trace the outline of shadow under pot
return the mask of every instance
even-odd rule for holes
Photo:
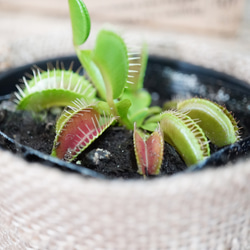
[[[64,171],[76,172],[86,177],[106,179],[122,178],[127,179],[136,179],[143,178],[138,172],[133,143],[133,132],[118,126],[110,127],[71,163],[61,160],[50,155],[55,135],[55,124],[59,114],[59,108],[49,112],[42,112],[34,117],[33,112],[16,110],[14,103],[16,86],[25,75],[32,75],[32,67],[36,67],[46,70],[49,64],[56,66],[58,62],[62,63],[67,70],[74,61],[73,72],[80,68],[80,64],[77,58],[73,56],[69,57],[57,58],[47,61],[42,61],[7,71],[0,74],[0,148],[8,150],[31,162],[38,162],[48,166],[56,167]],[[232,112],[239,123],[241,140],[231,145],[220,148],[210,144],[211,155],[197,164],[187,167],[175,148],[164,142],[164,154],[160,176],[196,171],[211,167],[218,167],[248,158],[250,154],[250,85],[231,76],[195,65],[175,60],[150,56],[148,62],[144,84],[144,88],[150,92],[152,97],[152,105],[163,106],[165,102],[176,98],[184,99],[192,97],[199,97],[208,99],[222,105]],[[81,74],[85,73],[81,70]]]

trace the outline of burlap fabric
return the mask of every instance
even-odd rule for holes
[[[1,184],[0,195],[1,199],[0,214],[0,249],[7,249],[222,249],[249,249],[250,243],[249,229],[250,225],[250,188],[249,184],[250,174],[250,168],[244,163],[216,170],[193,174],[183,175],[151,181],[105,181],[85,179],[73,174],[65,174],[59,171],[35,164],[29,164],[5,152],[1,152],[1,159],[0,176]]]
[[[66,173],[34,163],[29,163],[5,151],[0,151],[0,249],[127,249],[131,250],[158,249],[210,249],[227,250],[250,249],[250,161],[243,160],[237,164],[190,174],[184,174],[147,181],[107,181],[84,178],[78,175]],[[144,31],[143,37],[149,42],[150,53],[172,57],[222,71],[249,82],[250,76],[250,57],[246,53],[230,51],[230,43],[225,45],[191,37],[166,34],[153,30],[149,33]],[[1,49],[0,66],[4,69],[41,59],[64,55],[73,54],[70,31],[60,32],[27,37],[2,44]],[[132,30],[130,35],[138,38],[138,30]]]

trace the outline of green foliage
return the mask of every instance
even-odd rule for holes
[[[16,94],[17,100],[17,108],[35,111],[39,111],[45,109],[55,106],[62,106],[62,107],[70,105],[75,99],[80,98],[85,98],[87,101],[92,102],[96,99],[96,91],[94,87],[82,76],[76,73],[71,70],[63,70],[59,69],[49,70],[42,72],[38,69],[33,71],[33,77],[31,80],[27,80],[24,76],[23,80],[25,88],[23,89],[17,85],[18,91]]]
[[[220,147],[234,143],[238,138],[238,128],[232,115],[223,107],[217,104],[207,100],[199,98],[194,98],[187,100],[177,103],[177,109],[183,112],[188,112],[188,116],[194,119],[199,118],[199,126],[202,128],[206,135],[212,143]]]
[[[87,9],[85,5],[82,0],[68,0],[70,13],[71,21],[72,25],[73,41],[74,45],[78,46],[84,43],[87,39],[89,35],[90,31],[91,22],[90,21],[90,17]]]
[[[230,113],[224,108],[207,100],[195,98],[180,102],[174,100],[165,105],[168,110],[162,113],[161,107],[151,107],[151,96],[147,90],[143,89],[143,83],[147,64],[148,52],[145,42],[138,48],[127,44],[121,35],[114,31],[103,29],[98,33],[93,50],[82,50],[82,46],[90,34],[90,19],[88,11],[84,3],[80,0],[69,0],[69,7],[72,26],[73,42],[78,57],[87,74],[89,80],[69,70],[59,69],[50,71],[34,73],[34,78],[28,81],[24,78],[24,88],[17,86],[17,108],[37,111],[55,106],[67,106],[57,122],[55,138],[52,155],[68,161],[72,161],[110,126],[116,122],[120,125],[134,131],[134,145],[139,171],[143,176],[159,174],[163,155],[164,144],[162,139],[175,147],[188,166],[196,163],[209,156],[210,152],[207,137],[218,146],[223,146],[239,140],[239,135],[236,121]],[[147,132],[153,132],[150,136]]]
[[[188,116],[182,113],[174,111],[167,111],[162,114],[161,121],[161,127],[163,131],[165,139],[168,143],[174,146],[178,152],[182,157],[186,164],[189,166],[198,162],[202,160],[206,157],[210,155],[210,151],[207,139],[204,133],[197,123]]]
[[[93,59],[98,66],[103,76],[106,88],[106,97],[108,101],[114,99],[119,98],[122,93],[124,89],[127,78],[128,72],[128,57],[126,44],[120,36],[114,32],[106,30],[101,30],[97,36],[96,43],[95,47],[93,51]]]
[[[84,68],[88,74],[92,82],[97,90],[99,96],[102,100],[106,100],[106,92],[105,83],[102,75],[100,70],[92,58],[92,51],[90,50],[81,50],[77,48],[76,51],[79,59]]]
[[[139,49],[131,51],[122,37],[116,32],[104,29],[99,32],[96,41],[95,46],[93,50],[82,50],[79,46],[75,46],[78,57],[93,84],[97,90],[97,97],[101,100],[106,101],[110,107],[112,115],[117,118],[120,124],[125,126],[129,129],[133,129],[133,123],[136,122],[138,127],[142,126],[146,118],[152,114],[149,107],[151,103],[151,96],[147,91],[143,89],[143,83],[147,62],[147,47],[144,43]],[[87,10],[81,14],[85,15]],[[160,107],[157,112],[161,112]]]

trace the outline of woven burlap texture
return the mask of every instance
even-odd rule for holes
[[[244,161],[233,166],[227,166],[216,170],[212,169],[197,173],[180,175],[147,181],[104,181],[84,178],[75,174],[71,174],[37,164],[31,164],[16,157],[7,152],[0,152],[0,249],[139,249],[217,249],[223,250],[250,249],[250,161]],[[169,56],[229,73],[244,80],[249,79],[250,58],[246,55],[232,53],[218,46],[211,46],[191,38],[181,39],[177,37],[160,34],[154,38],[144,35],[148,42],[151,53]],[[41,59],[73,53],[70,36],[66,40],[64,34],[57,40],[61,41],[54,50],[53,36],[47,37],[36,37],[15,41],[8,45],[8,54],[5,61],[7,66],[11,67]]]
[[[0,193],[1,203],[0,240],[2,249],[161,249],[248,249],[250,243],[249,239],[250,207],[249,203],[250,197],[250,168],[243,164],[236,166],[198,173],[178,176],[151,181],[105,181],[85,179],[73,174],[68,174],[36,164],[29,164],[7,153],[1,153],[1,163],[0,174],[1,188]]]

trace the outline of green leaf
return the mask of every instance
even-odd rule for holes
[[[162,130],[164,134],[164,139],[170,144],[175,147],[177,151],[183,159],[187,166],[197,163],[205,158],[210,155],[210,151],[208,142],[206,137],[204,133],[198,124],[192,119],[188,116],[180,112],[174,111],[167,111],[162,114],[162,118],[160,124]]]
[[[41,92],[35,92],[26,96],[23,98],[18,102],[17,109],[24,110],[31,110],[36,112],[39,111],[53,107],[63,107],[71,104],[71,102],[78,98],[84,98],[84,95],[67,90],[59,89],[51,89],[49,90],[44,90]]]
[[[202,129],[211,142],[220,147],[231,144],[235,142],[239,139],[239,133],[237,123],[231,114],[227,110],[227,109],[211,101],[205,99],[197,98],[192,98],[178,103],[177,107],[179,111],[188,112],[188,116],[194,119],[199,119],[199,125]]]
[[[129,116],[129,118],[131,121],[132,122],[136,122],[137,126],[139,127],[143,127],[143,124],[144,122],[147,118],[148,117],[152,115],[159,114],[161,112],[161,108],[156,106],[148,108],[143,108],[139,110],[133,114]],[[156,129],[157,125],[157,123],[161,120],[159,120],[155,122],[154,121],[155,125],[153,130],[151,129],[148,131],[154,131]],[[152,125],[149,126],[152,127]]]
[[[90,83],[84,77],[79,75],[75,73],[71,70],[49,70],[42,72],[39,70],[33,72],[33,77],[30,81],[23,77],[25,88],[23,89],[17,85],[18,92],[16,94],[17,99],[18,109],[38,111],[49,108],[55,106],[67,106],[71,104],[75,99],[79,99],[83,98],[90,103],[96,99],[96,91]]]
[[[110,116],[112,112],[111,113],[110,107],[107,102],[102,101],[98,101],[95,106],[95,109],[101,114],[109,115]]]
[[[108,102],[119,97],[122,93],[127,79],[128,69],[128,60],[127,49],[124,40],[116,33],[111,31],[105,30],[101,30],[98,35],[96,41],[95,49],[93,51],[93,58],[100,70],[104,79],[105,84],[106,88],[107,98]]]
[[[131,107],[129,111],[129,114],[132,115],[142,109],[148,108],[151,102],[151,96],[147,91],[143,89],[139,90],[136,92],[132,92],[127,89],[123,92],[122,99],[129,99],[131,102]]]
[[[148,123],[144,124],[140,127],[143,129],[151,132],[155,131],[158,125],[157,123]]]
[[[145,124],[148,123],[156,123],[160,122],[162,118],[162,114],[158,114],[154,115],[148,118],[145,122]]]
[[[90,21],[90,17],[87,9],[85,5],[82,0],[68,0],[71,20],[73,37],[73,43],[78,46],[83,44],[87,39],[89,35],[90,31],[91,22]]]
[[[133,115],[129,116],[129,120],[132,122],[136,122],[137,126],[140,127],[141,127],[142,124],[145,119],[148,115],[148,108],[144,108],[142,109],[141,109],[135,113]]]
[[[133,129],[133,125],[129,119],[128,118],[128,112],[131,105],[131,103],[129,99],[123,99],[115,104],[116,106],[117,112],[119,116],[120,123],[122,123],[124,125],[129,129]]]
[[[153,106],[148,109],[148,114],[149,116],[153,115],[157,115],[161,113],[162,112],[162,108],[161,108],[158,106]]]
[[[98,92],[98,93],[103,100],[106,100],[106,90],[104,81],[101,73],[99,69],[93,60],[91,56],[91,51],[89,50],[78,50],[77,48],[77,54],[80,61],[87,73],[89,77],[95,86]]]
[[[154,107],[150,107],[148,111],[148,118],[145,119],[143,124],[141,125],[141,129],[142,128],[149,131],[153,132],[157,128],[158,124],[161,120],[162,116],[163,115],[159,113],[163,110],[161,108],[157,106],[152,106]]]

